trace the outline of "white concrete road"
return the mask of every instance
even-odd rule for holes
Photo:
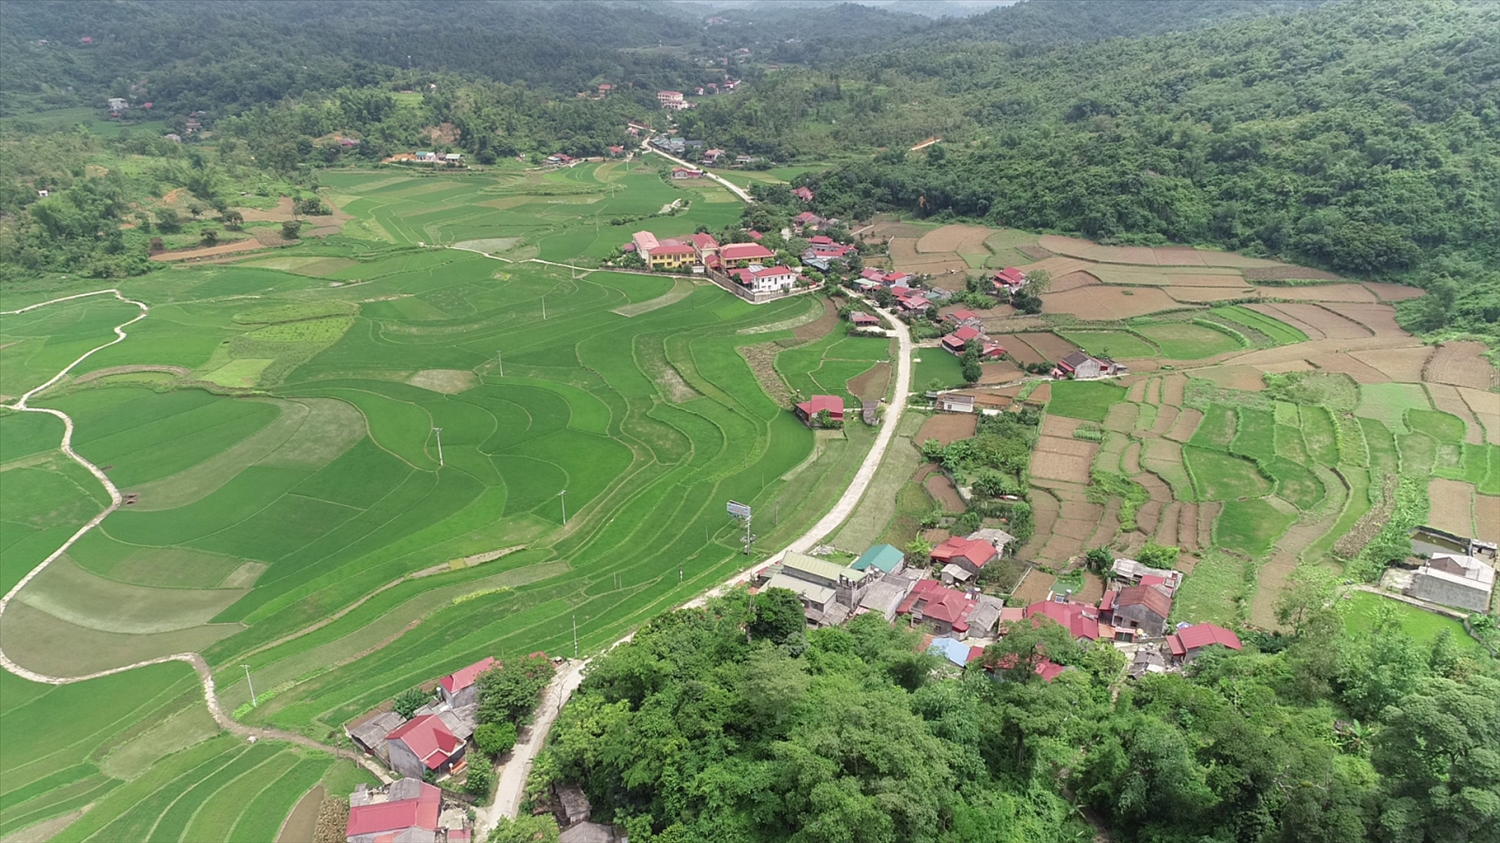
[[[755,201],[746,191],[718,175],[705,171],[705,175],[728,189],[747,204]],[[650,146],[649,140],[642,143],[641,147],[644,151],[659,155],[682,166],[697,169],[702,169],[701,165],[694,164]]]

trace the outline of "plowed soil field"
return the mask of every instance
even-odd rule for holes
[[[1381,282],[1361,282],[1364,286],[1377,296],[1381,301],[1390,302],[1402,301],[1420,297],[1426,292],[1418,288],[1405,285]]]
[[[1062,293],[1050,293],[1043,296],[1045,311],[1093,321],[1120,321],[1179,307],[1179,303],[1158,288],[1138,288],[1128,289],[1106,286],[1080,288]]]
[[[1373,336],[1373,332],[1363,325],[1343,317],[1328,309],[1315,304],[1295,303],[1279,303],[1272,306],[1277,310],[1314,327],[1330,338],[1352,338]]]
[[[1482,342],[1447,342],[1439,345],[1428,365],[1425,374],[1428,381],[1481,390],[1487,390],[1500,386],[1500,372],[1480,355],[1487,349]]]
[[[1445,479],[1436,478],[1429,481],[1428,492],[1431,508],[1427,523],[1436,528],[1461,536],[1472,535],[1474,524],[1472,518],[1475,490],[1471,484]]]
[[[973,414],[937,414],[928,419],[922,426],[915,440],[919,444],[931,439],[935,439],[945,446],[955,441],[974,436],[977,424],[977,416]]]
[[[1434,348],[1423,346],[1418,347],[1351,352],[1350,356],[1379,371],[1395,381],[1409,383],[1422,383],[1424,368],[1434,353]]]

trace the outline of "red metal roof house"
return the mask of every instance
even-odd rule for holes
[[[439,788],[416,779],[404,779],[391,784],[388,791],[390,799],[380,802],[371,802],[362,784],[351,799],[351,805],[346,826],[346,840],[350,843],[393,843],[397,840],[422,839],[432,840],[437,829],[441,807],[441,792]]]
[[[1049,618],[1069,631],[1075,639],[1097,640],[1100,636],[1100,624],[1098,620],[1098,610],[1093,606],[1076,602],[1059,602],[1050,600],[1031,604],[1023,609],[1023,618],[1033,619],[1039,616]]]
[[[816,395],[806,401],[797,403],[794,408],[796,415],[805,423],[811,424],[812,420],[816,418],[820,412],[825,410],[829,412],[831,420],[840,422],[844,421],[844,406],[843,399],[835,396],[821,395]]]
[[[441,678],[438,684],[438,693],[441,699],[456,708],[468,705],[476,702],[477,684],[478,675],[496,666],[496,660],[491,656],[465,667]]]
[[[1168,645],[1174,659],[1184,662],[1190,662],[1208,647],[1218,645],[1233,650],[1242,650],[1242,644],[1234,632],[1216,625],[1205,623],[1184,628],[1166,637]]]
[[[972,574],[977,574],[984,565],[998,557],[995,547],[991,543],[981,540],[954,536],[946,540],[933,549],[930,556],[933,563],[942,565],[955,564]]]
[[[935,580],[925,579],[918,581],[896,609],[897,615],[908,615],[915,621],[927,624],[939,635],[966,634],[969,628],[968,618],[978,604],[962,592],[947,587]]]
[[[437,715],[421,715],[410,720],[387,735],[391,766],[404,776],[420,779],[425,772],[445,773],[464,756],[465,743],[450,731]]]

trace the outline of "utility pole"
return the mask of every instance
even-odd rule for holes
[[[566,489],[562,489],[559,494],[562,510],[562,523],[565,527],[567,523],[565,497]]]
[[[245,673],[252,697],[252,706],[258,708],[258,703],[251,678],[248,664],[243,664],[241,665],[245,672]]]
[[[499,375],[503,378],[503,361],[502,352],[499,350],[497,350],[497,364],[499,371]]]
[[[442,428],[438,427],[434,427],[433,430],[436,436],[440,468],[444,466],[444,461],[441,440],[441,432]]]
[[[544,320],[546,320],[546,316],[545,297],[543,296],[541,300],[542,316]]]
[[[572,620],[575,655],[575,660],[579,655],[579,648],[577,632],[576,613],[572,614]]]

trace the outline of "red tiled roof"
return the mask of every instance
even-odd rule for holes
[[[404,830],[413,827],[436,830],[441,799],[441,791],[433,785],[421,783],[418,798],[352,807],[346,827],[346,837]]]
[[[879,319],[872,314],[861,312],[857,312],[851,315],[851,321],[856,324],[879,324]]]
[[[1161,589],[1155,586],[1145,585],[1137,585],[1123,589],[1116,595],[1115,602],[1116,611],[1123,606],[1140,605],[1164,619],[1171,615],[1172,599]]]
[[[917,582],[913,589],[897,608],[897,614],[909,614],[921,604],[920,609],[925,617],[950,624],[956,631],[964,632],[968,629],[967,618],[977,604],[963,593],[945,586],[935,580],[924,579]]]
[[[1046,682],[1050,682],[1067,669],[1044,657],[1036,664],[1033,672]],[[1014,669],[1017,663],[1017,653],[1008,653],[997,662],[985,665],[987,670],[992,670],[997,668],[1007,670]]]
[[[486,657],[485,659],[465,667],[440,679],[439,683],[448,693],[452,694],[474,684],[478,675],[494,666],[497,661],[492,657]]]
[[[1063,603],[1052,601],[1042,601],[1028,606],[1023,611],[1024,618],[1033,618],[1039,615],[1049,618],[1063,626],[1076,638],[1085,638],[1096,641],[1099,637],[1097,617],[1094,607],[1075,602]]]
[[[753,243],[736,243],[723,246],[720,250],[721,257],[727,261],[771,258],[775,256],[771,250],[761,245]]]
[[[1179,640],[1182,647],[1186,650],[1196,649],[1214,644],[1219,644],[1231,649],[1237,650],[1241,649],[1242,645],[1236,634],[1229,630],[1213,624],[1204,623],[1188,627],[1179,631],[1174,635],[1169,637],[1169,641],[1174,638]]]
[[[1116,592],[1111,590],[1112,591],[1106,591],[1101,600],[1100,605],[1101,611],[1108,611],[1113,609]]]
[[[1013,284],[1024,281],[1024,275],[1016,267],[1008,267],[995,273],[994,279],[1004,281]]]
[[[951,334],[942,338],[941,342],[946,347],[958,352],[963,351],[966,344],[963,340],[959,339],[955,334]]]
[[[777,265],[779,266],[767,267],[752,272],[755,278],[760,278],[775,277],[789,275],[795,275],[796,273],[788,267]]]
[[[965,309],[961,309],[948,313],[943,317],[945,320],[958,322],[970,320],[976,318],[976,314],[969,310]]]
[[[994,546],[986,541],[953,536],[934,548],[930,555],[934,561],[946,563],[958,557],[964,557],[978,566],[982,566],[997,556]]]
[[[669,241],[665,241],[656,247],[651,248],[649,253],[653,256],[695,255],[696,251],[693,247],[688,245]]]
[[[437,769],[463,746],[463,741],[459,740],[436,715],[422,715],[409,721],[387,735],[387,741],[401,740],[430,769]]]
[[[692,245],[698,249],[717,248],[719,244],[713,236],[707,233],[697,233],[691,236]]]
[[[815,245],[836,245],[834,240],[830,237],[826,235],[816,235],[808,239],[809,243]]]
[[[824,410],[828,410],[831,412],[842,413],[844,409],[843,399],[835,396],[815,395],[808,400],[797,404],[798,409],[802,410],[809,416],[813,416]]]
[[[908,309],[917,310],[924,310],[931,305],[929,300],[922,296],[910,296],[903,301],[903,306]]]
[[[1144,586],[1164,586],[1166,583],[1166,578],[1155,575],[1143,575],[1138,584]]]
[[[756,241],[760,241],[764,236],[761,232],[755,230],[751,230],[746,233],[751,239]]]
[[[813,198],[813,194],[811,190],[805,186],[796,188],[793,191],[794,196],[803,201],[811,201]]]
[[[953,335],[965,342],[980,336],[980,331],[972,327],[964,326],[953,332]]]

